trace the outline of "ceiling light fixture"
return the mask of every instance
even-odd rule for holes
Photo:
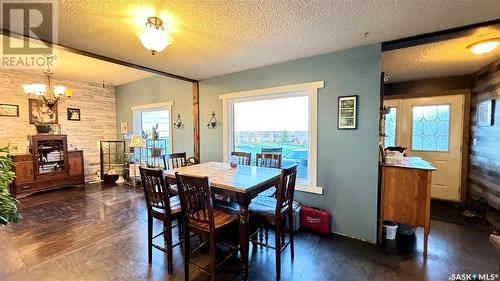
[[[500,43],[500,38],[490,38],[492,39],[483,40],[472,44],[466,47],[473,53],[477,55],[480,55],[485,54],[491,52],[497,48]]]
[[[50,70],[50,67],[44,72],[45,84],[35,83],[37,84],[23,84],[21,85],[25,93],[29,96],[42,102],[46,104],[51,111],[54,108],[56,104],[63,102],[67,99],[71,99],[73,91],[65,86],[57,85],[53,85],[53,74]]]
[[[172,41],[168,33],[163,26],[163,22],[160,18],[156,17],[148,17],[147,21],[144,27],[142,27],[136,30],[135,34],[141,42],[145,48],[151,51],[152,55],[163,50],[168,46],[171,45]]]

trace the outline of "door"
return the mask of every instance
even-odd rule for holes
[[[433,198],[458,202],[460,198],[461,182],[462,151],[464,110],[464,95],[454,95],[452,96],[442,96],[394,100],[389,100],[384,104],[395,109],[394,132],[392,137],[390,129],[386,134],[386,140],[394,139],[395,145],[407,147],[407,156],[419,157],[431,163],[437,170],[433,173],[432,182],[431,197]],[[386,124],[392,125],[386,120]]]

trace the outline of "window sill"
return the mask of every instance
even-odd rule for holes
[[[323,195],[323,189],[322,187],[310,186],[301,185],[297,185],[295,189],[297,191],[305,192],[310,193],[316,194]]]

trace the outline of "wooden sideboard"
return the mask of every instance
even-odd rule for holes
[[[79,150],[67,150],[65,135],[39,135],[31,137],[31,147],[32,154],[20,155],[15,155],[11,156],[13,160],[14,164],[13,170],[17,176],[11,186],[11,193],[17,197],[24,197],[37,192],[63,187],[80,185],[84,184],[84,170],[83,151]],[[52,143],[54,147],[47,146]],[[58,152],[54,156],[54,151]],[[53,155],[49,155],[51,151]]]
[[[427,256],[427,243],[430,230],[430,203],[432,172],[436,169],[427,162],[419,158],[413,157],[409,157],[404,159],[402,163],[391,165],[383,163],[382,170],[381,199],[380,204],[378,238],[379,242],[382,242],[383,221],[386,220],[424,228],[424,255]]]

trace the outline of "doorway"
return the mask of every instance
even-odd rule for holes
[[[462,160],[464,117],[464,105],[465,95],[452,95],[397,99],[388,99],[384,101],[384,105],[390,108],[390,112],[387,116],[385,122],[385,134],[384,143],[385,147],[392,146],[402,146],[407,148],[406,152],[409,157],[419,157],[429,162],[437,169],[434,173],[432,179],[431,198],[456,202],[460,201],[462,189]]]

